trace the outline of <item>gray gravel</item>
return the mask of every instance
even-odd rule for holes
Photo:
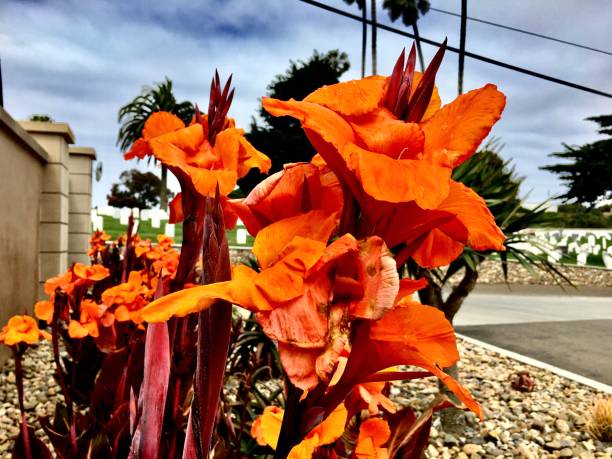
[[[473,415],[468,415],[468,427],[464,435],[451,435],[442,431],[438,420],[435,421],[427,456],[431,458],[459,459],[494,458],[545,458],[572,457],[581,459],[600,458],[612,458],[612,444],[605,444],[589,438],[585,430],[585,415],[590,405],[600,393],[592,389],[543,370],[531,367],[476,346],[460,341],[462,360],[462,381],[482,405],[485,411],[486,420],[479,423]],[[50,344],[43,343],[36,349],[30,350],[24,358],[26,405],[29,421],[38,429],[37,417],[52,414],[55,402],[59,397],[59,388],[53,379],[53,364]],[[9,360],[0,373],[0,458],[9,458],[13,439],[18,432],[19,415],[12,362]],[[396,402],[422,409],[433,399],[437,391],[436,381],[430,379],[396,384],[392,389],[392,396]],[[528,370],[537,382],[533,393],[522,393],[511,389],[508,379],[514,372]],[[39,438],[46,438],[39,429]]]

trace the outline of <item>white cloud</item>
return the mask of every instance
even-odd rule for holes
[[[177,97],[206,105],[209,82],[215,67],[225,76],[233,72],[237,95],[230,113],[241,127],[247,127],[271,78],[285,70],[290,60],[307,59],[315,48],[323,51],[338,48],[348,53],[353,66],[345,78],[357,78],[360,72],[361,24],[317,9],[296,0],[228,0],[156,2],[72,1],[55,0],[44,2],[5,2],[0,8],[0,55],[2,59],[6,108],[18,119],[34,113],[47,113],[72,125],[79,144],[95,146],[105,169],[103,180],[94,185],[94,203],[102,204],[112,182],[116,181],[121,171],[136,165],[123,161],[115,144],[118,108],[137,94],[141,87],[169,76],[175,83]],[[582,120],[588,116],[610,112],[609,100],[466,59],[465,88],[471,89],[493,81],[508,95],[507,111],[492,133],[506,143],[502,155],[513,160],[519,173],[526,176],[525,191],[533,187],[532,199],[542,199],[561,190],[557,178],[536,168],[549,162],[547,154],[560,149],[562,142],[581,144],[597,139],[594,124]],[[578,83],[612,91],[612,57],[580,50],[469,22],[467,42],[468,50]],[[607,45],[609,21],[603,13],[602,2],[517,2],[502,0],[495,2],[469,2],[470,15],[599,47]],[[440,41],[447,35],[451,44],[457,45],[459,19],[431,11],[420,21],[421,35]],[[411,44],[408,39],[380,30],[378,68],[383,74],[390,70],[402,47]],[[448,54],[437,79],[443,97],[447,102],[456,95],[456,55]],[[456,1],[438,0],[434,6],[456,11]],[[340,0],[327,0],[330,4],[345,9],[350,8]],[[430,59],[436,49],[425,45],[426,58]],[[388,24],[387,15],[380,10],[378,19]]]

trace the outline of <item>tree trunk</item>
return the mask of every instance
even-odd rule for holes
[[[364,0],[362,11],[362,38],[361,61],[361,77],[364,78],[365,76],[366,61],[367,43],[367,12],[366,3]]]
[[[415,41],[417,50],[421,72],[424,72],[425,68],[424,64],[424,60],[422,50],[420,36],[416,20],[412,26],[415,37]]]
[[[167,184],[167,170],[166,166],[162,164],[161,167],[161,177],[160,200],[160,209],[167,211],[168,207]]]
[[[458,95],[462,95],[463,91],[464,62],[465,54],[466,30],[467,20],[467,0],[461,0],[461,13],[460,44],[459,49],[458,72]]]
[[[443,304],[441,309],[444,313],[446,318],[452,323],[456,314],[461,307],[465,298],[469,295],[476,285],[478,278],[478,271],[473,270],[466,266],[464,276],[458,285],[454,287],[446,300]]]
[[[371,43],[372,57],[372,75],[377,75],[377,33],[376,4],[376,0],[371,0],[371,7],[372,29],[372,39]]]
[[[466,266],[464,276],[458,285],[453,289],[441,308],[444,313],[446,318],[452,323],[464,300],[474,288],[477,282],[478,276],[478,272],[473,270]],[[454,408],[449,408],[441,411],[440,415],[440,419],[443,430],[447,433],[454,434],[460,434],[464,431],[466,423],[465,411]],[[439,380],[439,389],[441,393],[446,395],[455,403],[460,404],[459,399]],[[459,380],[459,370],[457,362],[456,364],[443,370],[456,380]]]

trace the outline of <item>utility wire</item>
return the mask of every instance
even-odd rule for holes
[[[517,66],[500,61],[467,51],[465,51],[464,55],[473,59],[477,60],[514,71],[568,87],[609,98],[612,98],[612,94],[547,75]],[[357,21],[361,22],[365,21],[361,17],[323,3],[315,0],[299,0],[299,1]],[[399,29],[383,24],[377,23],[377,28],[410,38],[415,39],[414,35]],[[421,42],[435,46],[441,46],[441,43],[419,36]],[[459,49],[451,46],[447,45],[446,50],[459,54]],[[372,24],[371,20],[365,19],[366,24]]]
[[[556,42],[592,51],[612,56],[612,52],[607,51],[576,43],[540,34],[521,29],[500,24],[468,16],[467,19],[471,21],[477,22],[508,30],[521,33]],[[460,14],[436,8],[430,6],[430,10],[457,17],[461,17]]]

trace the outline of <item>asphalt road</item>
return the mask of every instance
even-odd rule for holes
[[[499,347],[519,353],[612,386],[612,297],[603,297],[509,293],[476,293],[471,294],[454,320],[457,332]]]

